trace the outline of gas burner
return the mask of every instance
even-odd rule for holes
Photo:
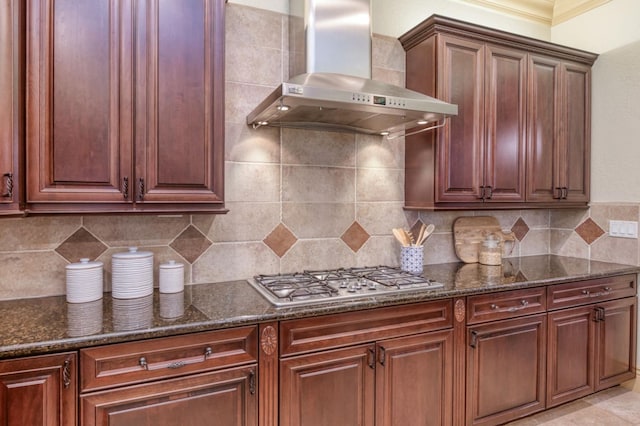
[[[407,291],[427,290],[441,288],[442,284],[401,270],[397,268],[385,266],[360,267],[325,270],[306,270],[300,273],[296,273],[265,275],[257,275],[250,283],[264,296],[272,303],[277,306],[284,306],[321,303],[326,303],[330,301],[350,299],[378,294],[390,294]]]

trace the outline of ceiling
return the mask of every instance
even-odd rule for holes
[[[575,17],[592,9],[607,3],[612,0],[462,0],[468,3],[472,3],[501,12],[552,26],[563,22]]]

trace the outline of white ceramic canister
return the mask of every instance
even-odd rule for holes
[[[87,258],[82,258],[79,262],[70,264],[66,266],[66,300],[70,303],[80,303],[91,302],[102,298],[103,294],[103,263],[98,261],[91,261]]]
[[[181,263],[176,263],[173,259],[168,262],[159,265],[159,289],[160,293],[177,293],[184,290],[184,265]]]
[[[137,251],[137,247],[130,247],[128,252],[116,253],[112,255],[112,298],[127,299],[142,297],[153,293],[153,253],[145,251]]]

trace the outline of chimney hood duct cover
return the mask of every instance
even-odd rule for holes
[[[457,106],[405,88],[370,79],[371,47],[370,16],[370,0],[290,0],[289,46],[302,46],[303,52],[290,52],[290,70],[294,75],[301,56],[305,61],[304,72],[283,83],[275,90],[247,116],[247,122],[255,127],[264,125],[373,134],[396,135],[413,128],[424,130],[425,125],[458,114]],[[295,16],[303,1],[305,5],[304,31],[295,31],[303,18]],[[304,40],[295,40],[296,35]],[[363,71],[362,62],[367,65]]]

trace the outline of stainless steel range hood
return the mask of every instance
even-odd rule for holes
[[[410,129],[417,131],[433,127],[429,124],[457,114],[457,106],[433,98],[417,92],[371,79],[371,51],[370,0],[290,0],[289,39],[289,74],[295,76],[277,88],[247,116],[248,124],[258,127],[263,125],[364,133],[371,134],[396,135]]]

